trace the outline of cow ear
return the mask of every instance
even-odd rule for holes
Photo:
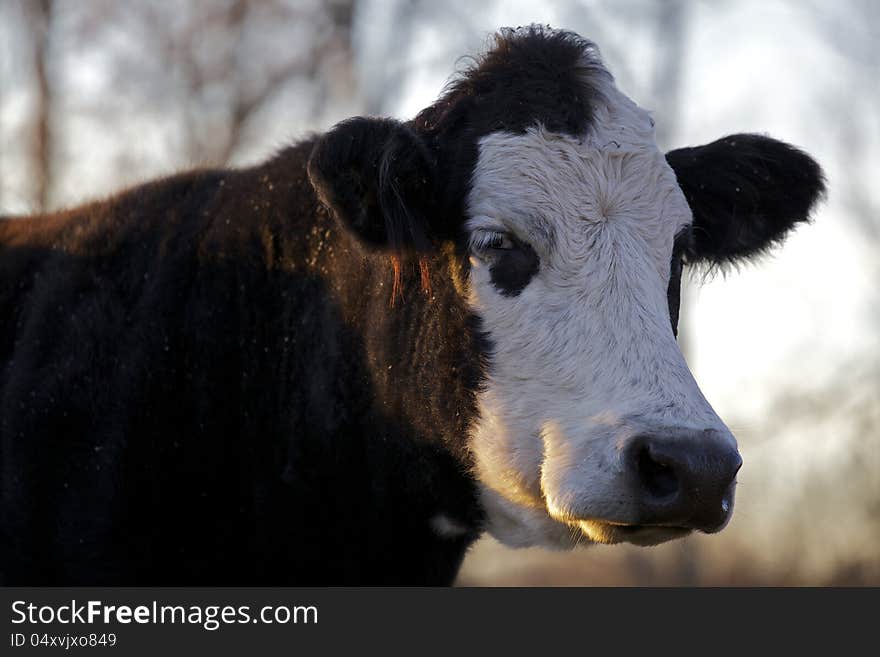
[[[692,210],[694,227],[692,245],[686,256],[687,261],[721,264],[752,256],[780,243],[796,224],[807,220],[814,205],[825,194],[825,180],[821,168],[811,157],[793,146],[764,136],[752,134],[735,134],[702,146],[678,149],[668,152],[666,157]]]
[[[375,248],[392,250],[396,252],[412,249],[423,251],[430,248],[427,216],[432,202],[435,176],[430,154],[421,137],[409,126],[390,119],[356,117],[339,123],[316,141],[308,163],[309,178],[321,201],[333,211],[342,224],[355,233],[362,242]]]

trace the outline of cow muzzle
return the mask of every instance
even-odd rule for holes
[[[542,486],[551,516],[558,520],[578,526],[593,541],[605,543],[628,542],[645,545],[655,544],[683,536],[695,530],[710,533],[718,532],[729,522],[734,504],[735,478],[742,464],[735,440],[726,429],[661,428],[652,430],[627,431],[615,441],[614,457],[607,459],[595,456],[595,442],[582,445],[551,445],[550,459],[544,463]]]
[[[728,522],[733,508],[735,477],[742,464],[742,460],[735,446],[721,437],[716,430],[709,429],[702,431],[680,431],[673,435],[639,435],[630,440],[623,453],[628,480],[637,501],[639,525],[675,527],[713,533],[721,530]]]

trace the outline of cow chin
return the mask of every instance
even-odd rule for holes
[[[651,546],[684,537],[691,533],[689,529],[681,527],[649,526],[639,525],[622,525],[599,520],[581,520],[576,523],[580,529],[590,542],[606,544],[613,544],[625,542],[640,546]]]
[[[527,506],[511,501],[491,488],[483,486],[481,492],[481,503],[486,515],[486,530],[494,538],[506,546],[516,548],[537,546],[557,550],[571,549],[580,543],[584,537],[581,531],[573,525],[552,518],[544,507],[536,506]]]
[[[692,531],[682,527],[631,525],[598,519],[564,520],[554,518],[546,508],[538,506],[526,506],[509,500],[490,488],[484,487],[481,495],[483,508],[487,513],[487,530],[491,536],[506,546],[516,548],[540,546],[547,549],[564,550],[593,543],[606,544],[628,543],[639,546],[651,546],[687,536]]]

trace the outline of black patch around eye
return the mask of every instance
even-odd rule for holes
[[[503,296],[518,296],[539,270],[540,260],[535,251],[527,244],[519,242],[513,249],[497,250],[493,262],[490,267],[490,274],[492,283]]]

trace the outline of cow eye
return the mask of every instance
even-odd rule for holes
[[[510,297],[518,296],[525,288],[539,271],[540,258],[532,247],[512,234],[501,230],[478,229],[470,234],[470,249],[472,254],[488,267],[491,283],[500,295]]]
[[[473,234],[471,240],[471,247],[473,252],[478,255],[490,255],[503,251],[508,251],[517,248],[517,241],[508,233],[497,231],[480,231]]]

